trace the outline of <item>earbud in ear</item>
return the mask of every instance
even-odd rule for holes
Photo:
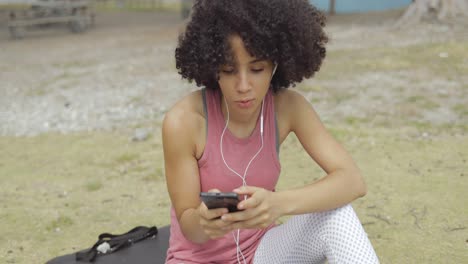
[[[272,72],[271,79],[272,79],[277,69],[278,64],[276,63],[275,62],[274,67]]]

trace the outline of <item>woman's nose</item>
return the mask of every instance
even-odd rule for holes
[[[240,72],[237,79],[237,83],[236,87],[238,91],[239,92],[243,93],[248,92],[251,88],[250,82],[248,77],[247,73],[244,73]]]

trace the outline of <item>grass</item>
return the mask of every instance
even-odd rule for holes
[[[59,216],[57,219],[52,221],[46,228],[47,231],[49,232],[53,231],[54,232],[60,232],[60,230],[64,228],[71,227],[74,223],[72,219],[70,217],[66,216]]]
[[[438,123],[448,122],[435,126],[440,128],[456,126],[466,127],[468,120],[468,112],[464,98],[467,82],[464,72],[468,72],[468,65],[465,59],[468,53],[468,42],[466,41],[439,43],[422,43],[400,47],[379,47],[333,50],[329,51],[328,56],[321,70],[314,79],[299,84],[297,88],[305,93],[318,110],[333,114],[334,125],[346,123],[353,126],[370,123],[379,127],[414,126],[419,129],[422,123],[434,120]],[[342,110],[348,105],[353,106],[358,104],[359,109],[355,111]],[[373,107],[360,107],[360,104],[368,104]],[[444,121],[447,116],[455,121]],[[446,56],[440,56],[440,54],[449,54]],[[429,127],[435,124],[429,123]]]
[[[461,116],[467,118],[468,116],[468,105],[464,104],[458,104],[454,106],[453,105],[453,110],[459,114]]]
[[[0,213],[0,248],[14,253],[0,255],[0,262],[34,263],[38,260],[43,262],[54,256],[71,252],[90,245],[101,232],[122,232],[136,225],[165,225],[169,223],[168,211],[170,203],[165,187],[163,172],[161,147],[154,149],[155,145],[160,146],[160,137],[154,137],[149,142],[129,143],[127,135],[118,133],[77,133],[72,135],[47,134],[30,138],[0,137],[2,167],[0,171],[2,206]],[[468,166],[468,142],[466,135],[457,138],[442,134],[428,126],[423,128],[438,136],[427,138],[412,138],[404,135],[410,135],[411,128],[401,128],[398,134],[392,129],[347,126],[330,128],[331,133],[343,143],[359,164],[367,181],[369,193],[365,198],[358,200],[353,204],[383,263],[441,263],[448,258],[461,264],[465,243],[467,209],[462,198],[468,186],[466,170]],[[299,186],[320,178],[325,174],[301,149],[300,143],[292,134],[281,148],[282,174],[278,190]],[[139,165],[143,171],[129,170],[125,173],[119,172],[116,167],[131,163],[140,160]],[[29,238],[19,234],[32,234]]]
[[[375,47],[363,49],[343,50],[337,50],[329,51],[325,63],[317,77],[318,80],[336,79],[338,77],[344,79],[354,75],[357,72],[371,72],[375,71],[382,72],[402,71],[407,70],[417,69],[428,72],[434,77],[440,76],[451,79],[458,80],[464,73],[468,72],[468,66],[464,59],[468,51],[468,42],[452,42],[432,44],[420,44],[402,47]],[[442,52],[447,52],[449,55],[446,59],[439,56]],[[351,63],[343,63],[343,61],[348,61]]]
[[[130,131],[140,125],[111,132],[85,132],[66,134],[48,133],[33,137],[0,137],[0,263],[42,263],[56,256],[73,252],[88,247],[96,241],[98,234],[105,232],[122,233],[137,225],[168,225],[170,202],[166,189],[160,130],[160,124],[146,123],[140,127],[155,127],[154,136],[142,142],[130,142]],[[461,119],[457,122],[436,125],[423,120],[407,118],[412,114],[417,117],[421,109],[427,110],[436,109],[454,96],[450,95],[433,98],[419,90],[398,98],[395,106],[403,109],[394,116],[384,116],[378,123],[373,116],[362,117],[346,116],[341,119],[335,116],[326,124],[333,136],[339,140],[352,155],[361,169],[368,185],[368,194],[353,205],[380,258],[381,263],[465,263],[467,258],[468,210],[465,193],[468,188],[468,139],[467,104],[462,99],[450,107]],[[315,84],[304,83],[297,86],[300,90],[318,95],[311,100],[315,103],[324,100],[334,105],[356,99],[352,91],[329,90],[333,82],[368,73],[383,73],[396,78],[393,74],[400,71],[410,72],[421,71],[424,77],[415,76],[413,82],[419,82],[419,78],[451,80],[459,83],[464,90],[468,89],[462,78],[467,69],[468,42],[449,42],[436,44],[420,44],[412,46],[330,51]],[[299,141],[292,134],[281,147],[282,172],[277,191],[307,184],[322,177],[325,172],[303,152]],[[66,72],[70,69],[89,66],[87,61],[71,61],[61,64],[64,74],[48,78],[38,85],[37,97],[43,95],[59,81],[79,78]],[[369,97],[378,101],[385,96],[380,94]],[[408,87],[395,87],[402,95]],[[448,52],[448,58],[440,58],[439,53]],[[367,92],[381,87],[363,87]],[[133,97],[130,102],[137,103],[141,98]]]
[[[127,163],[137,159],[140,156],[136,153],[124,153],[116,158],[115,161],[117,163]]]
[[[101,189],[102,187],[102,183],[99,181],[91,181],[93,182],[89,182],[85,185],[85,189],[89,192],[93,192]]]
[[[86,246],[96,239],[97,234],[105,231],[122,232],[130,227],[141,224],[150,225],[158,225],[167,224],[168,202],[165,187],[160,176],[150,181],[146,180],[153,175],[149,172],[143,174],[129,170],[127,174],[119,172],[118,167],[132,162],[137,158],[143,162],[138,163],[149,171],[155,163],[160,169],[162,161],[160,150],[152,148],[155,143],[149,140],[142,144],[129,142],[127,134],[97,133],[79,133],[70,135],[48,134],[28,138],[0,137],[0,159],[4,165],[0,167],[0,197],[2,201],[0,213],[0,249],[0,263],[42,263],[52,256],[68,252],[74,248]],[[23,254],[18,254],[19,248],[23,248]],[[152,172],[161,174],[161,169]],[[10,250],[14,253],[4,254]]]

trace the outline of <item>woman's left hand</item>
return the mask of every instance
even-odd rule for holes
[[[257,229],[266,228],[277,220],[281,216],[281,212],[279,205],[275,199],[277,194],[262,188],[249,186],[246,186],[233,190],[240,197],[248,196],[248,199],[239,201],[238,207],[241,211],[236,212],[223,215],[221,220],[232,222],[236,222],[224,228],[233,230],[240,229]]]

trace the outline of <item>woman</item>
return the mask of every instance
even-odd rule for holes
[[[302,95],[287,88],[317,72],[325,56],[326,35],[323,31],[325,17],[305,0],[201,0],[195,2],[191,19],[176,48],[176,66],[183,78],[205,87],[184,97],[166,114],[163,124],[163,140],[167,185],[172,203],[171,216],[171,234],[167,263],[319,263],[327,259],[329,263],[379,263],[374,251],[349,202],[365,195],[366,187],[359,170],[352,159],[326,130],[312,107]],[[280,172],[278,153],[281,144],[291,132],[295,133],[307,153],[328,174],[322,179],[297,189],[275,192],[275,188]],[[231,213],[225,208],[209,209],[199,199],[200,192],[235,192],[245,198],[237,205],[240,211]],[[276,226],[275,221],[283,215],[295,215],[287,223]]]

